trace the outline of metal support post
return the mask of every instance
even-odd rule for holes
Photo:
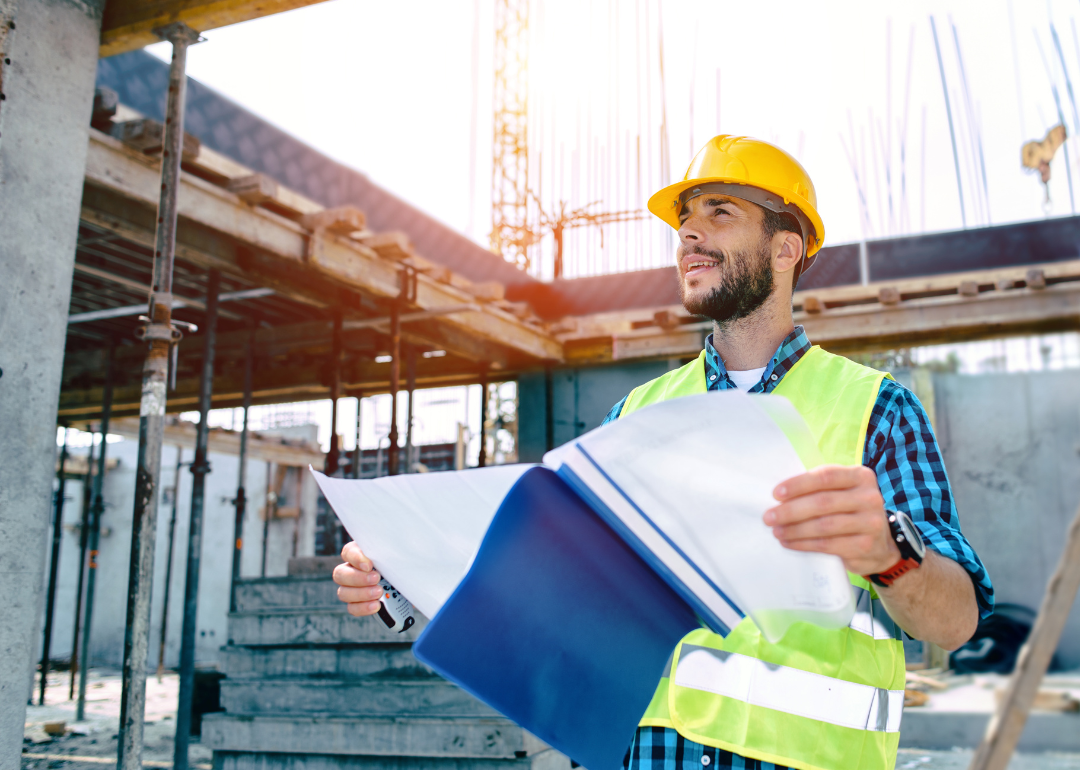
[[[235,507],[233,550],[230,591],[230,612],[236,612],[235,586],[240,577],[243,525],[246,509],[246,468],[249,431],[249,413],[251,405],[253,385],[253,363],[256,340],[256,326],[253,322],[249,324],[249,338],[245,356],[243,407],[243,421],[240,442],[237,495],[233,502]]]
[[[211,471],[208,459],[208,413],[211,406],[216,340],[220,271],[213,269],[209,271],[206,305],[203,364],[200,381],[199,404],[200,420],[197,429],[195,455],[191,469],[193,484],[188,534],[187,562],[180,655],[180,674],[173,763],[174,770],[187,770],[189,763],[189,745],[192,720],[197,612],[201,556],[203,518],[205,499],[205,477]]]
[[[92,626],[98,554],[100,539],[101,517],[104,511],[103,488],[107,455],[107,438],[112,406],[115,360],[115,345],[111,340],[109,349],[100,426],[100,448],[97,459],[98,465],[94,481],[94,488],[88,539],[89,558],[87,569],[85,608],[83,626],[76,721],[85,721],[86,692],[89,669]]]
[[[177,458],[174,476],[174,482],[167,542],[166,567],[164,582],[164,591],[160,630],[158,666],[156,674],[159,682],[161,682],[164,670],[164,665],[167,637],[168,617],[170,600],[174,546],[181,473],[183,465],[183,448],[177,445]]]
[[[270,527],[270,522],[274,515],[276,504],[276,494],[273,490],[272,483],[272,472],[273,468],[272,463],[268,461],[266,464],[266,489],[264,513],[263,535],[261,546],[261,560],[260,577],[266,577],[268,542]]]
[[[408,344],[406,355],[406,386],[408,397],[405,453],[406,473],[412,473],[414,465],[413,452],[414,395],[416,379],[416,367],[417,359],[415,346]]]
[[[332,344],[330,378],[330,398],[332,403],[331,430],[328,453],[326,458],[325,473],[333,476],[338,469],[339,459],[339,450],[337,429],[338,403],[340,398],[341,380],[342,332],[342,317],[340,311],[336,311],[333,318]]]
[[[554,387],[552,367],[548,366],[545,369],[545,451],[551,451],[554,447],[554,417],[553,413],[554,405],[554,396],[553,391]]]
[[[480,386],[481,388],[480,421],[478,467],[485,467],[487,459],[486,444],[487,433],[486,432],[486,426],[488,407],[488,373],[486,365],[481,374]]]
[[[362,406],[363,396],[362,392],[356,392],[357,406],[356,427],[355,434],[355,443],[352,467],[352,478],[357,479],[361,478],[362,451],[361,446],[361,426]]]
[[[42,658],[40,668],[39,695],[39,705],[45,705],[45,694],[50,652],[55,600],[61,541],[62,521],[65,491],[68,426],[64,424],[64,439],[60,455],[60,467],[58,473],[58,482],[54,510],[50,569],[47,596]]]
[[[82,514],[80,528],[80,540],[79,573],[77,581],[76,604],[75,609],[69,683],[69,702],[75,698],[75,683],[79,667],[78,658],[86,566],[86,560],[92,498],[91,494],[95,452],[94,433],[88,424],[87,431],[91,438],[88,456],[87,472],[83,486]]]
[[[400,300],[395,300],[392,306],[390,331],[391,341],[391,361],[390,380],[391,402],[391,422],[389,434],[388,465],[388,475],[393,476],[399,474],[399,452],[398,437],[397,404],[400,376],[400,361],[401,345],[400,322]]]
[[[145,684],[149,642],[150,614],[157,508],[170,347],[179,336],[172,323],[172,291],[177,221],[177,205],[183,138],[187,48],[198,41],[199,34],[180,21],[156,32],[160,37],[172,43],[173,53],[170,69],[162,155],[162,180],[158,211],[152,283],[149,299],[149,322],[140,330],[149,347],[143,370],[140,411],[140,426],[124,646],[122,689],[118,742],[118,770],[142,770],[143,726],[145,707]]]

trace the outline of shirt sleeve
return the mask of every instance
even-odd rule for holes
[[[913,392],[887,377],[882,383],[869,423],[863,464],[875,470],[886,508],[907,512],[918,528],[927,546],[940,554],[957,562],[968,571],[974,584],[981,617],[987,617],[994,609],[994,589],[984,565],[961,531],[953,496],[940,451],[926,412]]]
[[[611,408],[600,425],[604,425],[617,419],[618,419],[629,395],[623,397],[620,401]]]

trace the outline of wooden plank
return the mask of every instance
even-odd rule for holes
[[[202,32],[314,4],[323,0],[107,0],[103,14],[99,56],[103,58],[141,48],[160,41],[152,30],[182,20],[194,29]]]
[[[391,299],[399,295],[401,267],[356,241],[328,234],[317,239],[319,246],[312,254],[308,247],[310,236],[299,224],[261,208],[244,204],[233,194],[205,180],[182,173],[179,201],[179,241],[190,240],[190,226],[226,236],[232,243],[217,253],[193,249],[186,255],[177,253],[199,264],[252,278],[257,266],[300,289],[310,283],[313,298],[328,296],[323,287],[328,283],[350,287],[376,298]],[[96,221],[111,230],[126,224],[130,230],[139,218],[153,217],[160,180],[156,163],[103,134],[90,130],[83,212],[95,211],[95,200],[109,195],[140,212],[98,216]],[[492,358],[503,348],[536,360],[562,360],[562,345],[539,324],[527,323],[494,305],[485,305],[474,312],[452,315],[435,323],[476,338],[492,348]],[[475,301],[469,293],[422,274],[417,276],[416,310],[426,310]],[[245,266],[236,262],[236,241],[249,251]],[[277,291],[278,285],[263,282]]]
[[[1079,507],[1066,537],[1065,546],[1056,569],[1048,583],[1040,609],[1030,635],[1019,654],[1017,664],[1005,694],[996,712],[988,724],[986,733],[973,758],[969,770],[1006,770],[1020,737],[1066,623],[1080,584],[1080,509]]]

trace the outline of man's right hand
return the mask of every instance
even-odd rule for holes
[[[355,542],[349,542],[342,549],[341,556],[345,563],[339,565],[334,569],[333,578],[338,585],[337,595],[339,599],[347,604],[348,611],[352,616],[360,617],[372,615],[378,612],[380,605],[379,598],[383,590],[378,586],[381,576],[374,570],[372,562],[366,557]]]

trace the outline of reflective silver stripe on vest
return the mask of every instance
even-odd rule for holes
[[[905,691],[883,689],[765,662],[749,656],[684,643],[673,679],[678,686],[710,692],[750,704],[848,728],[893,733],[899,732]]]
[[[855,614],[849,624],[850,628],[870,636],[876,640],[893,639],[903,641],[903,631],[891,618],[880,600],[872,599],[869,591],[859,587],[853,586],[856,608]]]

